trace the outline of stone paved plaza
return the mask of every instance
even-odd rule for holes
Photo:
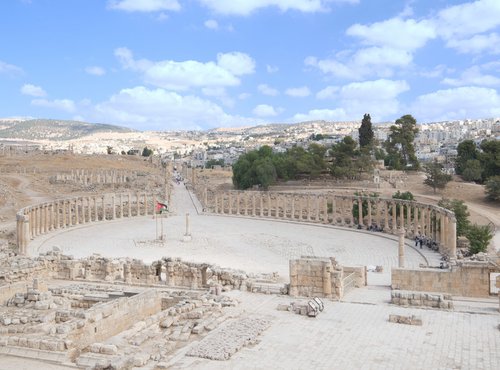
[[[283,280],[288,280],[288,260],[303,255],[334,257],[344,265],[383,265],[384,273],[368,272],[368,286],[352,290],[340,301],[324,300],[325,308],[315,319],[276,309],[279,304],[287,304],[298,300],[288,296],[268,295],[234,291],[225,294],[240,301],[227,325],[238,318],[257,317],[270,321],[270,326],[259,335],[255,344],[242,348],[225,362],[185,356],[198,342],[189,343],[172,355],[166,367],[174,369],[437,369],[500,369],[500,341],[498,299],[469,299],[454,297],[454,309],[449,311],[432,309],[406,308],[390,304],[390,268],[398,265],[397,239],[385,235],[330,227],[238,217],[212,216],[198,214],[197,210],[184,186],[175,187],[175,201],[172,205],[172,212],[164,221],[166,236],[164,243],[154,243],[157,221],[149,216],[77,227],[40,237],[30,244],[29,254],[34,255],[58,246],[64,253],[82,257],[97,253],[111,257],[132,257],[150,261],[166,256],[179,257],[186,261],[207,262],[257,273],[278,272]],[[439,265],[439,258],[425,249],[421,251],[406,247],[406,267],[417,267],[421,264]],[[392,323],[387,319],[394,314],[407,316],[416,315],[422,319],[422,327]],[[190,213],[192,241],[183,241],[186,211]],[[0,364],[6,363],[5,369],[23,369],[19,363],[7,361],[0,354]],[[46,365],[46,369],[59,369],[64,367]],[[30,360],[24,365],[29,367],[35,363]],[[219,328],[208,335],[215,335]]]

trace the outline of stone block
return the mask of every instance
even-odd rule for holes
[[[108,355],[113,355],[117,354],[118,350],[116,346],[115,345],[111,345],[107,344],[109,345],[102,345],[100,349],[100,353]]]

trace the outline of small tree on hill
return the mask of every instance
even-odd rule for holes
[[[500,176],[494,176],[489,178],[485,185],[487,197],[490,200],[496,201],[500,201]]]
[[[451,181],[452,176],[443,172],[443,165],[437,162],[438,161],[433,161],[425,166],[426,178],[423,183],[433,188],[434,193],[436,193],[436,189],[443,189],[449,181]]]
[[[153,150],[146,147],[144,147],[142,152],[142,156],[147,157],[151,156],[153,154]]]

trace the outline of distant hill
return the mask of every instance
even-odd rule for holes
[[[11,120],[5,119],[0,120],[0,138],[12,138],[30,140],[70,140],[79,138],[97,133],[120,133],[135,132],[131,129],[107,124],[99,124],[65,120],[41,119],[19,120],[15,119]]]

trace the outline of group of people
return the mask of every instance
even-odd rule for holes
[[[437,243],[431,238],[424,235],[417,234],[415,237],[415,247],[421,246],[420,247],[420,249],[422,249],[424,245],[434,250],[437,250]]]

